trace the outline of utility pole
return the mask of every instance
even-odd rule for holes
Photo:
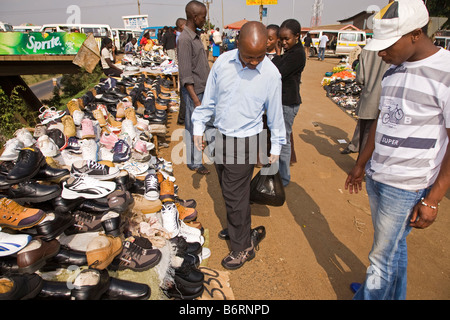
[[[140,11],[140,2],[141,1],[137,0],[138,10],[138,14],[140,15],[141,14]]]
[[[204,2],[207,8],[207,16],[208,30],[209,30],[211,26],[210,21],[210,13],[209,6],[211,2],[212,4],[213,0],[203,0],[203,4]]]

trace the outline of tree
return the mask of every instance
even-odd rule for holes
[[[447,0],[426,0],[425,2],[430,16],[439,17],[444,17],[448,18],[448,19],[441,28],[442,29],[448,29],[450,26],[450,2]]]

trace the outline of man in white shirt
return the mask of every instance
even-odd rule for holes
[[[345,182],[345,187],[351,193],[361,191],[364,172],[366,176],[366,186],[374,229],[373,247],[369,255],[370,266],[367,270],[366,281],[359,288],[353,287],[356,291],[354,299],[406,299],[407,265],[407,251],[406,238],[413,228],[426,228],[436,220],[440,201],[445,195],[450,185],[450,53],[435,46],[426,34],[429,17],[428,12],[422,0],[397,0],[392,2],[374,17],[374,38],[364,49],[376,51],[383,61],[392,65],[383,76],[378,118],[371,128],[367,144]]]
[[[329,40],[328,36],[324,34],[320,37],[319,42],[319,44],[318,59],[319,60],[323,61],[324,59],[325,52],[326,46]]]
[[[282,146],[286,141],[281,96],[281,76],[276,67],[266,56],[267,30],[261,22],[248,22],[241,28],[238,49],[223,53],[214,64],[209,75],[201,105],[194,110],[192,117],[194,128],[194,142],[199,151],[203,149],[203,135],[208,121],[214,116],[214,127],[217,128],[215,138],[215,165],[226,206],[228,227],[231,251],[221,262],[226,269],[237,269],[255,256],[254,240],[251,236],[250,184],[253,174],[253,170],[258,158],[258,137],[263,129],[262,114],[266,113],[268,126],[271,131],[271,146],[269,162],[275,164],[278,160]],[[263,146],[268,144],[266,138],[261,138]]]

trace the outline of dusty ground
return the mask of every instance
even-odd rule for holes
[[[267,235],[254,259],[239,269],[228,273],[235,299],[286,300],[347,300],[353,298],[348,284],[357,281],[362,281],[368,264],[367,256],[371,247],[373,234],[368,199],[365,190],[357,195],[350,195],[344,189],[344,181],[356,158],[355,154],[343,155],[339,152],[346,146],[339,143],[337,139],[351,139],[356,121],[348,115],[327,98],[320,82],[325,73],[338,63],[338,59],[327,59],[323,62],[309,59],[302,77],[301,93],[303,102],[294,124],[294,140],[298,162],[291,167],[292,181],[286,189],[286,203],[281,207],[252,206],[252,226],[265,225]],[[409,252],[408,299],[450,299],[449,249],[450,191],[442,202],[438,219],[431,227],[425,230],[414,230],[408,238]],[[180,190],[180,198],[194,198],[198,201],[199,220],[209,232],[208,245],[213,253],[207,262],[209,268],[224,271],[220,263],[229,250],[226,242],[217,238],[217,233],[226,226],[225,209],[218,182],[213,166],[209,166],[212,172],[207,176],[201,176],[190,171],[183,165],[176,165],[174,171]],[[176,142],[172,141],[170,148],[162,150],[161,156],[170,160],[170,151]],[[174,115],[170,123],[170,131],[180,127]]]

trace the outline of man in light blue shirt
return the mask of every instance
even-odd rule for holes
[[[265,26],[259,22],[249,22],[242,27],[239,38],[238,49],[226,52],[219,57],[213,65],[208,78],[201,106],[196,107],[192,115],[194,142],[198,150],[203,150],[203,135],[208,121],[214,117],[215,137],[215,165],[226,206],[228,229],[220,231],[226,233],[230,240],[231,251],[221,262],[226,269],[237,269],[255,256],[255,240],[251,236],[250,195],[250,184],[253,174],[253,170],[258,158],[258,136],[264,136],[262,117],[265,112],[271,135],[270,155],[268,162],[273,164],[277,162],[282,146],[286,141],[281,95],[281,76],[277,68],[266,56],[267,31]],[[265,141],[259,145],[266,145]]]

